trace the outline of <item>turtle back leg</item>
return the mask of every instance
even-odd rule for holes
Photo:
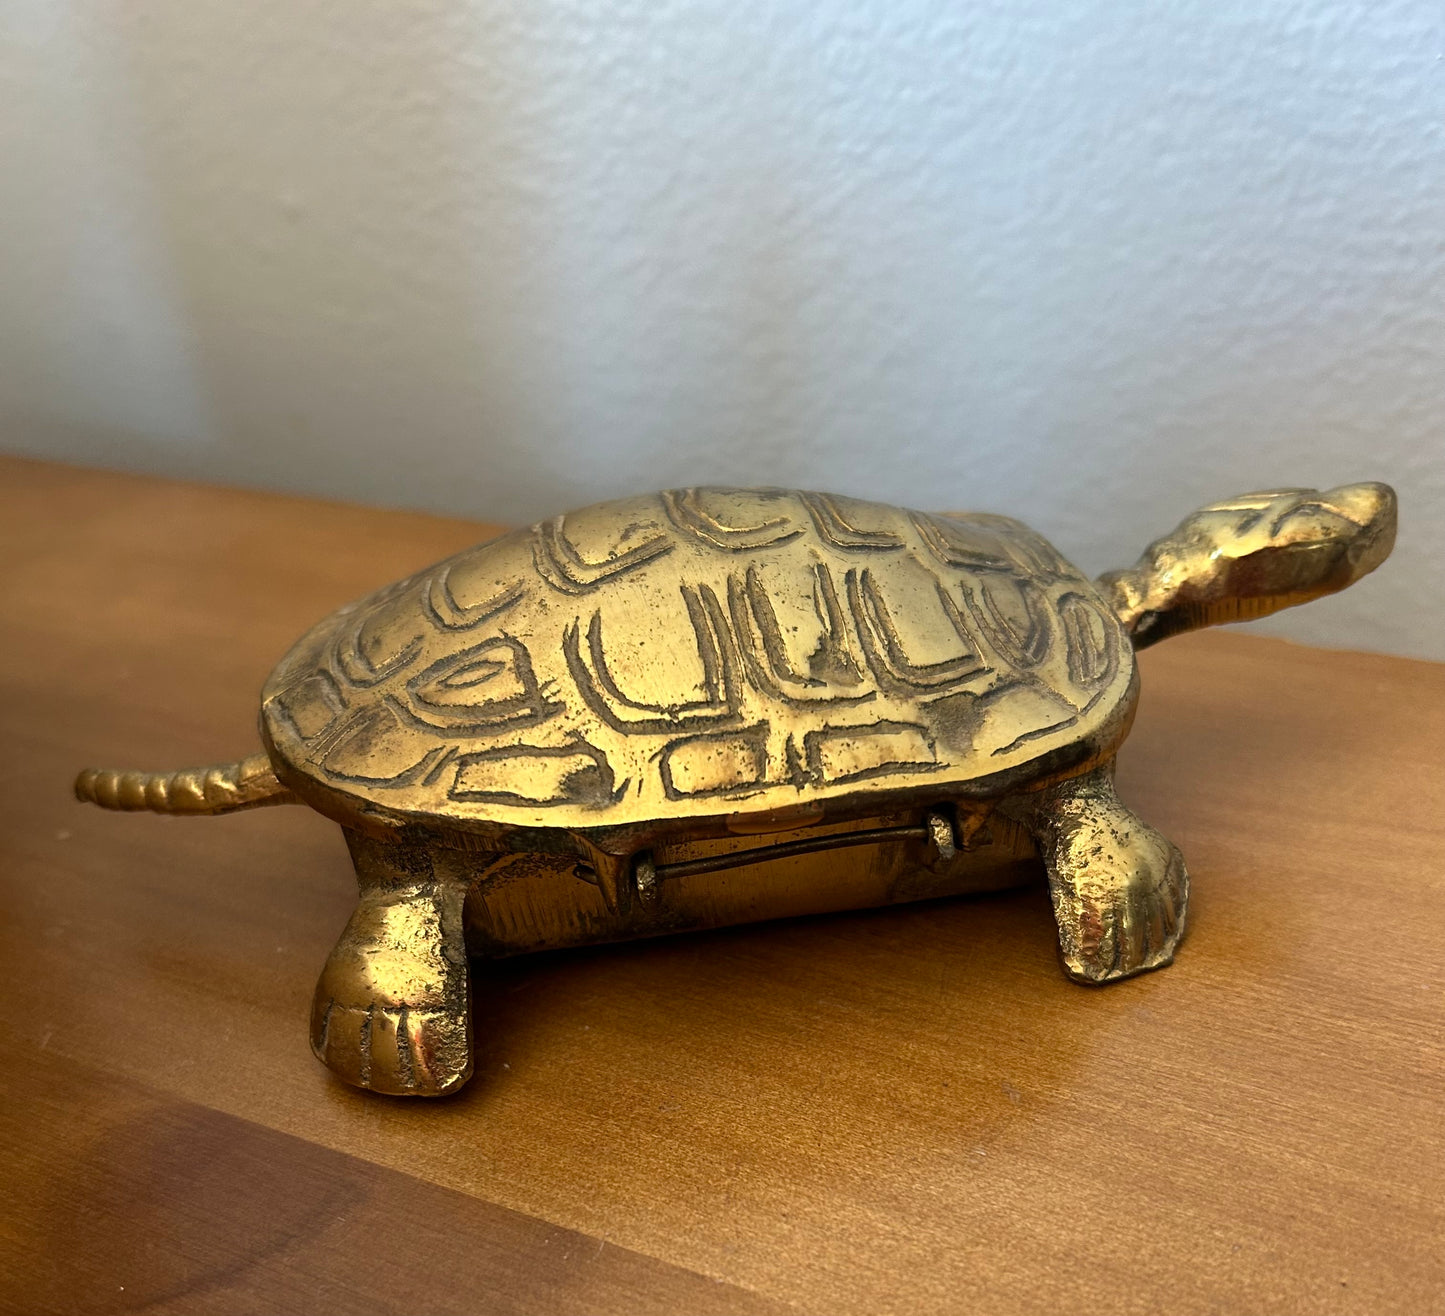
[[[1019,815],[1033,834],[1046,867],[1064,965],[1071,978],[1088,983],[1106,982],[1170,964],[1185,926],[1189,879],[1179,850],[1120,802],[1115,791],[1113,761],[1097,769],[1014,800],[1007,811]]]
[[[469,975],[463,921],[466,880],[446,870],[427,848],[382,841],[345,829],[360,886],[360,901],[324,968],[316,989],[311,1016],[311,1045],[317,1057],[342,1079],[358,1086],[393,1095],[438,1096],[460,1089],[472,1073]]]

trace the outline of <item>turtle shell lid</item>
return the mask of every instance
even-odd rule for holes
[[[518,830],[643,829],[797,810],[841,816],[890,800],[987,799],[1090,766],[1111,753],[1127,731],[1138,689],[1131,641],[1097,589],[1040,537],[1012,519],[980,514],[929,514],[815,492],[696,488],[596,504],[480,544],[335,613],[308,632],[271,674],[263,690],[262,733],[280,776],[307,801],[341,821],[411,824],[493,838]]]

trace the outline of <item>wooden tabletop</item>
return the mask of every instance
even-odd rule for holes
[[[180,767],[252,752],[259,683],[300,630],[334,607],[482,537],[481,527],[455,521],[6,460],[0,462],[0,949],[12,1019],[0,1057],[0,1309],[18,1312],[1160,1312],[1411,1312],[1445,1311],[1445,666],[1294,646],[1237,632],[1184,637],[1143,654],[1144,700],[1121,761],[1120,794],[1182,846],[1194,877],[1190,932],[1174,968],[1100,990],[1071,985],[1060,973],[1045,890],[784,923],[484,967],[476,978],[477,1076],[458,1098],[428,1103],[385,1099],[340,1085],[309,1054],[305,1020],[316,976],[354,901],[354,883],[338,829],[302,808],[198,820],[107,814],[73,802],[69,783],[84,764]]]

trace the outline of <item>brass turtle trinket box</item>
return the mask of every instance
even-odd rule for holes
[[[1395,541],[1396,499],[1388,486],[1368,482],[1329,490],[1273,489],[1210,505],[1153,544],[1134,567],[1090,581],[1022,523],[996,515],[923,513],[827,494],[769,489],[688,489],[603,503],[497,537],[339,611],[305,634],[265,682],[259,723],[264,751],[225,766],[160,773],[86,769],[75,782],[78,797],[108,808],[209,815],[273,804],[304,803],[341,824],[356,867],[360,901],[321,975],[311,1014],[312,1049],[343,1080],[387,1094],[433,1096],[456,1091],[473,1071],[469,956],[496,956],[995,889],[1047,876],[1067,974],[1097,984],[1169,964],[1184,928],[1189,878],[1178,850],[1116,798],[1112,769],[1138,700],[1137,649],[1188,629],[1255,617],[1344,588],[1383,562]]]

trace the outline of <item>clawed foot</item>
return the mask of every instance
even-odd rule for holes
[[[327,963],[317,987],[311,1018],[311,1045],[317,1057],[342,1078],[358,1086],[393,1095],[439,1096],[457,1090],[472,1073],[467,967],[461,925],[461,896],[444,885],[428,883],[363,891],[361,902]]]
[[[1189,879],[1178,849],[1118,802],[1109,770],[1103,769],[1046,790],[1033,808],[1032,821],[1048,873],[1063,962],[1070,976],[1085,983],[1103,983],[1171,964],[1184,929]]]

